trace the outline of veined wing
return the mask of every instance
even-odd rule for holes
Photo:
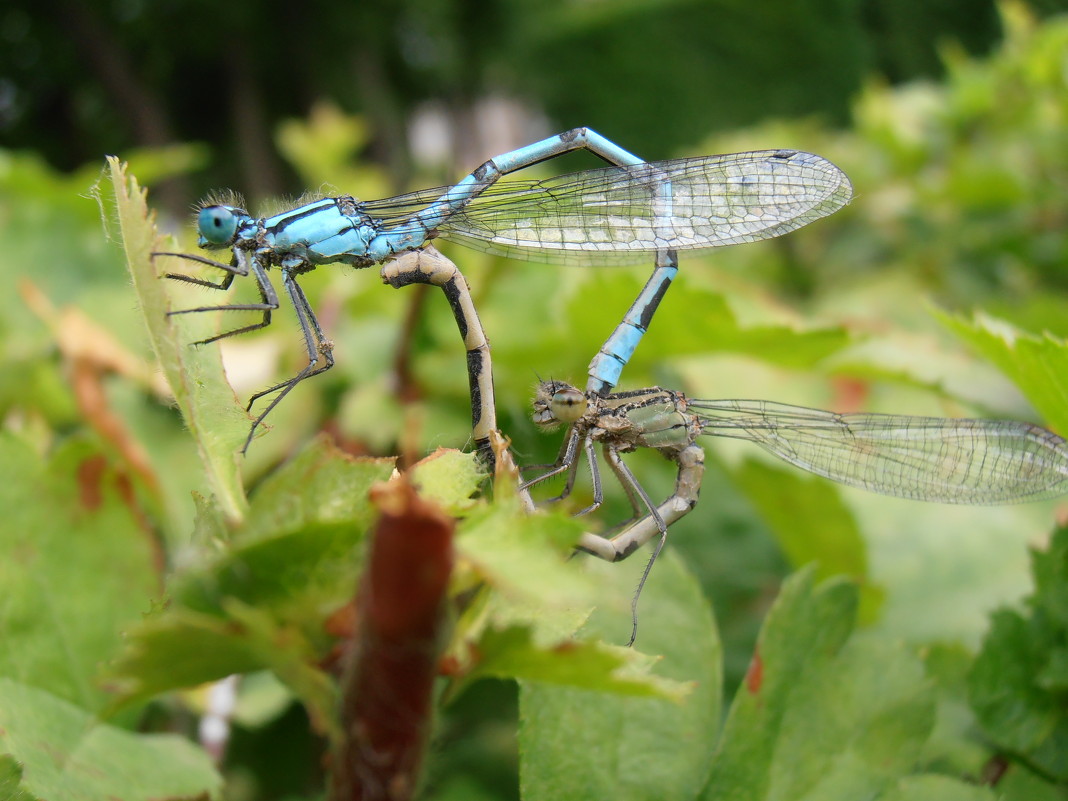
[[[632,263],[647,260],[658,250],[706,248],[768,239],[799,228],[844,206],[853,194],[847,175],[825,158],[799,151],[777,150],[688,158],[590,170],[539,181],[507,180],[492,184],[438,226],[440,235],[474,249],[532,260],[581,264]],[[423,191],[388,200],[365,203],[366,212],[387,222],[401,220],[440,197],[444,189]]]
[[[919,500],[961,504],[997,504],[1053,497],[1068,492],[1068,441],[1047,430],[1027,423],[1003,420],[963,419],[877,414],[840,414],[766,401],[732,400],[721,401],[691,400],[688,405],[699,416],[703,434],[748,440],[793,465],[841,483],[889,495]]]

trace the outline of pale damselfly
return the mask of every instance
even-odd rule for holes
[[[900,498],[955,504],[992,505],[1047,499],[1068,492],[1068,441],[1037,425],[1008,420],[949,418],[870,413],[837,413],[763,400],[702,400],[657,387],[600,395],[557,381],[540,382],[534,401],[534,422],[545,429],[569,425],[567,437],[553,468],[523,485],[524,490],[560,473],[568,473],[563,498],[571,492],[583,453],[592,475],[593,504],[578,513],[583,515],[599,506],[604,498],[595,449],[599,442],[606,462],[623,486],[635,514],[612,538],[584,532],[576,548],[609,561],[623,560],[654,537],[660,536],[634,596],[632,643],[637,631],[636,602],[651,568],[664,545],[668,527],[696,507],[704,470],[704,451],[696,444],[699,435],[751,441],[780,459],[802,469],[846,485]],[[675,490],[663,503],[655,504],[620,457],[639,448],[653,448],[678,465]]]

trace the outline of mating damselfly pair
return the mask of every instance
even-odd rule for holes
[[[594,481],[594,509],[602,498],[594,446],[601,443],[606,461],[630,497],[636,518],[611,540],[587,534],[578,547],[608,560],[618,560],[657,535],[660,551],[669,525],[696,505],[703,466],[703,452],[695,443],[700,434],[748,439],[794,465],[837,481],[888,494],[954,503],[1002,503],[1061,493],[1068,470],[1068,443],[1044,429],[1013,422],[876,415],[840,415],[765,401],[700,401],[658,388],[611,394],[676,274],[678,251],[754,242],[787,233],[839,210],[853,194],[846,174],[824,158],[797,150],[770,150],[646,163],[590,130],[581,127],[491,159],[455,184],[376,201],[326,197],[274,216],[255,218],[238,203],[212,204],[201,209],[198,220],[201,248],[231,252],[227,263],[187,254],[164,254],[203,263],[224,271],[220,282],[173,272],[167,276],[214,289],[227,289],[236,277],[252,276],[260,293],[260,303],[205,306],[171,312],[248,311],[261,314],[259,321],[202,340],[208,342],[268,326],[281,301],[268,275],[276,267],[302,331],[309,364],[294,376],[253,396],[249,403],[276,393],[250,427],[245,450],[263,419],[298,383],[333,366],[333,350],[297,278],[325,264],[342,263],[361,268],[383,263],[382,278],[394,287],[420,282],[440,286],[449,300],[466,347],[475,443],[485,457],[496,420],[489,347],[464,277],[449,260],[419,249],[439,237],[479,250],[537,261],[570,264],[653,262],[653,273],[590,363],[585,393],[553,381],[540,386],[536,422],[571,426],[556,466],[525,484],[525,488],[565,471],[569,493],[582,455],[586,455]],[[652,501],[619,456],[638,447],[655,448],[678,464],[675,492],[660,505]],[[542,180],[499,180],[502,176],[577,149],[588,149],[613,166]]]

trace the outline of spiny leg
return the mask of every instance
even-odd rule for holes
[[[271,325],[271,313],[279,307],[278,296],[267,275],[266,270],[256,257],[243,250],[239,249],[234,251],[235,265],[220,284],[216,284],[175,274],[166,274],[169,277],[217,289],[228,288],[235,275],[243,276],[251,272],[255,278],[262,303],[252,304],[230,304],[200,307],[170,311],[167,316],[183,314],[217,311],[260,311],[263,315],[260,322],[236,328],[193,343],[195,345],[207,344],[225,338],[260,329]],[[186,258],[220,267],[220,263],[187,254]]]
[[[586,461],[590,468],[593,497],[593,503],[573,515],[576,516],[585,515],[599,508],[603,501],[602,483],[594,452],[594,440],[577,426],[572,425],[554,465],[530,466],[521,469],[551,468],[549,470],[520,485],[519,492],[526,492],[532,487],[566,471],[567,476],[564,488],[557,496],[545,499],[540,503],[555,503],[569,497],[574,487],[581,458],[578,453],[578,444],[581,440]]]
[[[632,632],[626,646],[632,646],[636,638],[638,625],[638,602],[653,565],[665,544],[667,535],[667,525],[662,516],[632,472],[621,459],[616,449],[607,445],[604,449],[606,458],[633,504],[635,497],[641,500],[648,512],[660,535],[653,553],[648,560],[633,594],[631,602],[632,620]]]
[[[577,517],[591,513],[600,507],[603,503],[603,487],[596,457],[595,446],[592,437],[586,436],[584,444],[585,457],[590,470],[593,499],[591,504],[572,515]],[[571,492],[574,482],[576,470],[571,472],[565,491],[559,498],[551,499],[555,501],[561,499]],[[605,445],[606,453],[609,446]]]
[[[247,266],[243,267],[237,263],[237,255],[234,253],[233,262],[229,264],[224,263],[195,254],[167,252],[153,252],[151,257],[163,256],[179,258],[207,265],[222,270],[227,274],[218,283],[188,275],[177,273],[165,273],[163,277],[213,289],[225,290],[229,288],[235,276],[246,276],[248,272]]]
[[[621,483],[632,504],[636,504],[636,499],[640,500],[661,533],[666,534],[666,525],[655,504],[629,468],[622,460],[617,448],[606,445],[604,451],[606,460]]]
[[[521,490],[527,490],[568,470],[569,474],[565,491],[559,498],[566,497],[574,483],[574,475],[577,470],[579,443],[583,438],[582,432],[575,426],[571,426],[558,454],[557,459],[550,465],[536,465],[521,467],[520,470],[545,469],[546,471],[531,479],[521,484]]]
[[[583,447],[590,472],[594,499],[594,503],[589,507],[577,513],[576,516],[587,514],[597,508],[603,501],[603,495],[601,489],[600,473],[596,461],[592,439],[588,435],[584,437]],[[582,460],[575,458],[570,467],[564,487],[560,494],[547,500],[547,502],[558,502],[570,496],[572,492],[577,478],[579,465]]]
[[[296,376],[255,394],[250,399],[246,407],[247,412],[257,400],[273,392],[279,392],[254,420],[241,452],[247,451],[256,430],[266,417],[297,384],[306,379],[324,372],[334,366],[333,343],[326,339],[319,323],[303,291],[291,271],[283,270],[283,285],[296,312],[304,340],[309,362]],[[319,366],[320,356],[325,363]]]
[[[653,563],[661,550],[667,534],[667,525],[657,508],[631,471],[620,458],[617,448],[609,443],[604,444],[604,456],[630,498],[640,498],[648,512],[647,518],[651,519],[660,535],[660,539],[652,556],[644,569],[631,601],[632,621],[632,632],[626,646],[632,645],[636,638],[638,623],[637,603]]]

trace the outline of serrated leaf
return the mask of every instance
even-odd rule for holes
[[[335,689],[330,679],[313,665],[318,655],[315,646],[296,627],[275,621],[267,614],[236,601],[226,603],[227,620],[183,609],[169,611],[158,619],[151,619],[129,633],[127,651],[112,665],[108,685],[118,696],[119,703],[148,698],[167,691],[195,686],[231,675],[269,669],[304,703],[318,731],[335,736]]]
[[[1016,385],[1053,429],[1063,434],[1068,431],[1068,345],[1062,340],[1049,334],[1039,337],[1022,331],[1006,322],[977,312],[970,321],[962,317],[935,310],[935,317],[985,358],[992,362]]]
[[[680,704],[662,699],[619,696],[606,680],[600,691],[557,686],[535,681],[520,682],[520,719],[521,793],[525,800],[576,798],[592,801],[599,799],[692,799],[704,779],[720,716],[721,655],[717,632],[697,583],[671,550],[664,552],[656,564],[642,595],[637,646],[645,651],[662,654],[655,674],[677,682],[692,682],[690,695]],[[591,568],[614,580],[619,605],[596,612],[582,635],[607,634],[608,641],[624,641],[629,628],[629,599],[644,563],[641,557],[616,565],[591,561]]]
[[[325,437],[319,437],[308,444],[297,456],[274,472],[259,485],[253,498],[245,528],[234,537],[235,542],[245,544],[293,532],[312,525],[354,524],[366,526],[373,519],[374,513],[367,493],[374,483],[388,479],[394,467],[394,460],[390,458],[354,458],[341,451]]]
[[[169,587],[173,603],[204,612],[220,614],[225,599],[237,599],[245,603],[262,606],[291,621],[317,625],[324,615],[341,605],[352,595],[362,559],[362,544],[375,515],[367,494],[373,485],[388,478],[393,469],[393,459],[355,459],[344,454],[323,439],[318,439],[261,484],[249,508],[245,525],[233,531],[228,545],[211,564],[177,574]],[[203,511],[199,518],[210,532],[210,513]]]
[[[23,767],[19,790],[42,799],[77,799],[81,801],[175,801],[219,795],[222,782],[208,755],[180,736],[138,734],[101,723],[92,714],[37,688],[0,678],[0,753],[9,755],[9,759],[0,759],[0,788],[12,781],[12,760]]]
[[[257,669],[273,669],[306,703],[323,731],[331,728],[326,711],[330,694],[319,673],[309,668],[333,642],[324,625],[325,618],[352,599],[362,561],[362,544],[375,515],[367,495],[371,486],[389,477],[394,465],[389,459],[353,459],[323,441],[316,441],[262,484],[252,502],[244,526],[233,531],[216,558],[208,564],[191,567],[174,578],[169,588],[169,606],[128,632],[128,650],[111,668],[111,683],[128,701]],[[219,536],[210,506],[200,514],[202,535]]]
[[[812,570],[804,570],[787,580],[765,622],[750,669],[733,702],[713,764],[711,779],[702,797],[717,801],[787,798],[808,801],[834,801],[878,796],[900,777],[911,773],[934,723],[934,698],[919,661],[901,646],[870,640],[851,639],[858,596],[854,586],[834,579],[816,587]]]
[[[203,329],[204,324],[217,324],[218,314],[166,316],[171,307],[162,273],[168,270],[181,273],[188,265],[169,266],[165,269],[158,269],[151,256],[153,252],[171,250],[163,245],[147,207],[145,193],[134,178],[127,176],[125,166],[114,156],[108,160],[119,223],[127,262],[154,351],[188,427],[196,441],[208,482],[230,522],[236,524],[243,518],[247,505],[238,467],[238,450],[244,442],[251,420],[242,410],[226,380],[217,346],[195,347],[191,344],[215,332]]]
[[[487,477],[475,453],[464,453],[454,449],[439,449],[413,465],[411,471],[411,480],[422,498],[433,501],[452,514],[458,514],[474,504],[473,498]]]
[[[305,641],[300,633],[287,626],[281,626],[268,614],[254,607],[232,602],[227,609],[229,616],[244,626],[260,649],[263,659],[263,666],[270,669],[302,701],[316,731],[327,736],[334,744],[339,741],[341,733],[337,719],[338,693],[333,679],[315,665],[312,644]]]
[[[1029,763],[1060,783],[1068,780],[1068,709],[1064,689],[1065,661],[1064,644],[1068,634],[1068,620],[1062,617],[1065,588],[1068,583],[1068,527],[1055,531],[1048,553],[1034,553],[1032,558],[1037,590],[1027,601],[1028,613],[1002,609],[991,617],[991,625],[969,676],[969,698],[978,719],[988,736],[1005,750],[1026,756]]]
[[[565,640],[549,646],[537,644],[529,628],[513,626],[503,629],[489,628],[478,641],[478,660],[470,676],[473,680],[482,677],[508,678],[553,685],[558,685],[626,696],[658,697],[681,703],[691,688],[684,683],[667,680],[652,674],[650,670],[657,660],[633,649],[610,645],[597,640]]]
[[[147,620],[127,633],[127,649],[111,666],[107,685],[124,699],[145,698],[170,690],[191,687],[237,673],[242,673],[264,668],[266,660],[260,650],[263,643],[253,641],[243,626],[216,616],[179,608]]]
[[[1068,630],[1068,531],[1063,527],[1054,532],[1046,551],[1033,551],[1031,560],[1035,586],[1033,604],[1049,616],[1050,622],[1057,627]]]
[[[22,777],[22,766],[10,756],[0,755],[0,799],[7,801],[39,801],[36,797],[24,790],[20,789]]]

